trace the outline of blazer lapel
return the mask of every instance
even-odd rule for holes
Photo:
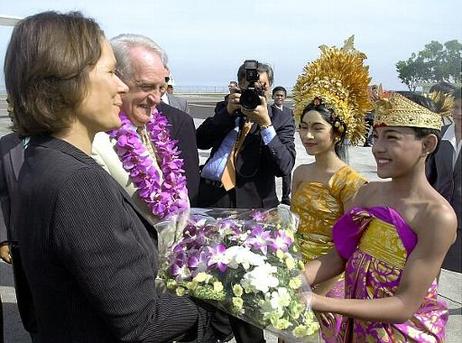
[[[20,142],[11,150],[9,155],[15,179],[18,180],[20,170],[24,162],[24,149],[22,145],[22,142]]]
[[[88,165],[93,166],[96,168],[102,168],[95,160],[85,153],[74,146],[62,140],[58,139],[48,136],[44,136],[40,137],[35,137],[31,138],[31,144],[40,145],[62,151],[64,153],[68,154],[72,156],[78,160]],[[136,213],[145,226],[151,228],[153,227],[138,208],[126,191],[118,184],[114,178],[107,174],[112,180],[118,189],[120,193],[127,202],[133,209]],[[157,240],[157,232],[154,230],[149,230],[148,228],[148,232],[154,232],[155,237]],[[108,173],[105,170],[104,173]]]
[[[24,160],[24,147],[22,141],[16,133],[12,133],[1,137],[0,143],[0,147],[1,157],[5,163],[9,164],[8,165],[10,177],[13,177],[16,182],[19,177],[20,170],[23,164]]]
[[[457,159],[455,165],[453,169],[453,175],[457,175],[460,174],[462,167],[461,155],[461,151],[459,151]]]
[[[155,237],[154,237],[157,241],[158,237],[157,231],[154,227],[146,218],[144,214],[133,201],[132,199],[124,189],[114,180],[114,183],[116,183],[123,197],[135,212],[138,216],[141,221],[142,221],[146,228],[149,233],[153,233]]]

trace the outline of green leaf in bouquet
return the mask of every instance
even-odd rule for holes
[[[262,328],[267,329],[290,340],[302,338],[304,340],[315,333],[319,327],[313,312],[306,307],[305,301],[300,295],[302,290],[306,293],[301,277],[304,266],[297,251],[294,238],[299,220],[287,209],[280,208],[262,212],[253,210],[230,210],[222,209],[202,212],[198,218],[191,220],[183,231],[182,236],[169,251],[166,258],[169,262],[160,274],[167,280],[167,287],[178,294],[187,294],[209,302],[222,310]],[[210,213],[225,219],[211,218]]]

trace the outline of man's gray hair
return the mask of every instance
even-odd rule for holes
[[[133,75],[132,61],[130,55],[130,48],[141,47],[159,56],[165,68],[168,68],[168,57],[165,51],[155,42],[151,39],[145,36],[137,34],[121,34],[111,39],[110,42],[112,46],[117,63],[116,67],[120,77],[124,82],[131,80]]]
[[[260,73],[267,73],[270,86],[272,86],[274,77],[273,71],[272,67],[268,64],[264,63],[258,63],[257,70]],[[244,63],[239,67],[237,75],[238,81],[240,84],[245,78],[245,65]]]

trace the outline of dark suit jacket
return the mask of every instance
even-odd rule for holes
[[[450,142],[442,140],[438,150],[427,162],[427,176],[430,182],[434,187],[453,207],[458,217],[458,228],[462,227],[462,167],[461,154],[459,153],[454,170],[452,164],[453,148]],[[441,133],[443,136],[449,126],[443,126]]]
[[[286,112],[292,116],[293,116],[293,111],[292,109],[288,107],[283,105],[282,110],[284,112]],[[271,106],[273,110],[278,110],[278,109],[275,104],[272,104]]]
[[[294,125],[293,117],[287,113],[269,106],[268,111],[277,136],[265,147],[258,124],[254,124],[245,139],[241,150],[236,159],[236,188],[230,191],[235,192],[237,208],[270,208],[279,205],[275,189],[275,176],[281,177],[290,174],[295,162]],[[197,130],[197,143],[199,149],[212,149],[211,156],[216,152],[228,132],[235,127],[235,118],[227,113],[225,101],[216,106],[216,112],[214,116],[206,119]]]
[[[9,134],[0,138],[0,152],[1,156],[0,161],[0,191],[1,209],[0,214],[3,218],[0,221],[0,243],[6,241],[15,241],[14,229],[10,223],[11,211],[11,197],[14,197],[17,190],[17,181],[19,176],[19,172],[24,159],[23,149],[21,141],[16,134]]]
[[[19,207],[14,219],[21,247],[21,255],[27,278],[31,286],[38,322],[40,340],[44,342],[167,342],[188,332],[200,340],[208,319],[205,311],[197,307],[188,297],[177,297],[168,293],[156,294],[154,281],[158,270],[157,236],[155,231],[142,216],[124,190],[91,157],[64,141],[48,137],[33,137],[25,153],[25,161],[19,177]]]
[[[193,119],[186,113],[164,103],[162,103],[157,106],[158,110],[166,116],[171,126],[170,130],[171,132],[172,138],[178,141],[178,146],[181,152],[180,156],[184,162],[184,167],[187,183],[188,193],[191,205],[193,207],[197,206],[200,176],[199,171],[199,160],[197,148],[195,128]]]
[[[20,248],[17,235],[12,218],[16,211],[18,196],[18,180],[20,171],[24,161],[24,152],[23,145],[19,137],[16,134],[12,133],[4,136],[0,140],[0,150],[1,154],[0,163],[0,189],[1,207],[0,216],[2,216],[2,220],[0,220],[0,242],[8,241],[11,255],[16,296],[17,300],[18,308],[24,328],[33,336],[37,331],[37,326],[33,302],[29,285],[25,276],[20,255]]]
[[[283,203],[290,204],[291,182],[292,184],[291,177],[291,173],[289,173],[289,174],[283,177],[282,180],[282,198],[281,200]],[[293,111],[292,109],[288,107],[283,105],[282,107],[282,111],[293,117]],[[273,111],[274,110],[278,110],[278,109],[274,103],[271,106]]]
[[[454,270],[462,272],[462,208],[462,167],[461,154],[459,153],[456,163],[455,168],[452,167],[452,158],[454,149],[449,141],[442,140],[437,152],[427,161],[426,170],[428,180],[432,185],[451,205],[456,213],[458,221],[457,241],[451,247],[443,264],[443,268]],[[443,136],[449,126],[444,126],[441,133]]]

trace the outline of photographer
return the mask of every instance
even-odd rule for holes
[[[211,208],[271,208],[279,204],[275,189],[275,176],[281,177],[290,174],[295,162],[294,121],[291,115],[267,104],[267,100],[271,94],[271,87],[273,80],[273,72],[270,66],[256,61],[245,61],[238,71],[239,91],[232,92],[225,101],[217,104],[214,116],[207,119],[196,131],[198,149],[212,149],[209,159],[202,168],[199,195],[199,206]],[[231,324],[237,342],[264,342],[262,331],[234,318],[230,318]]]

